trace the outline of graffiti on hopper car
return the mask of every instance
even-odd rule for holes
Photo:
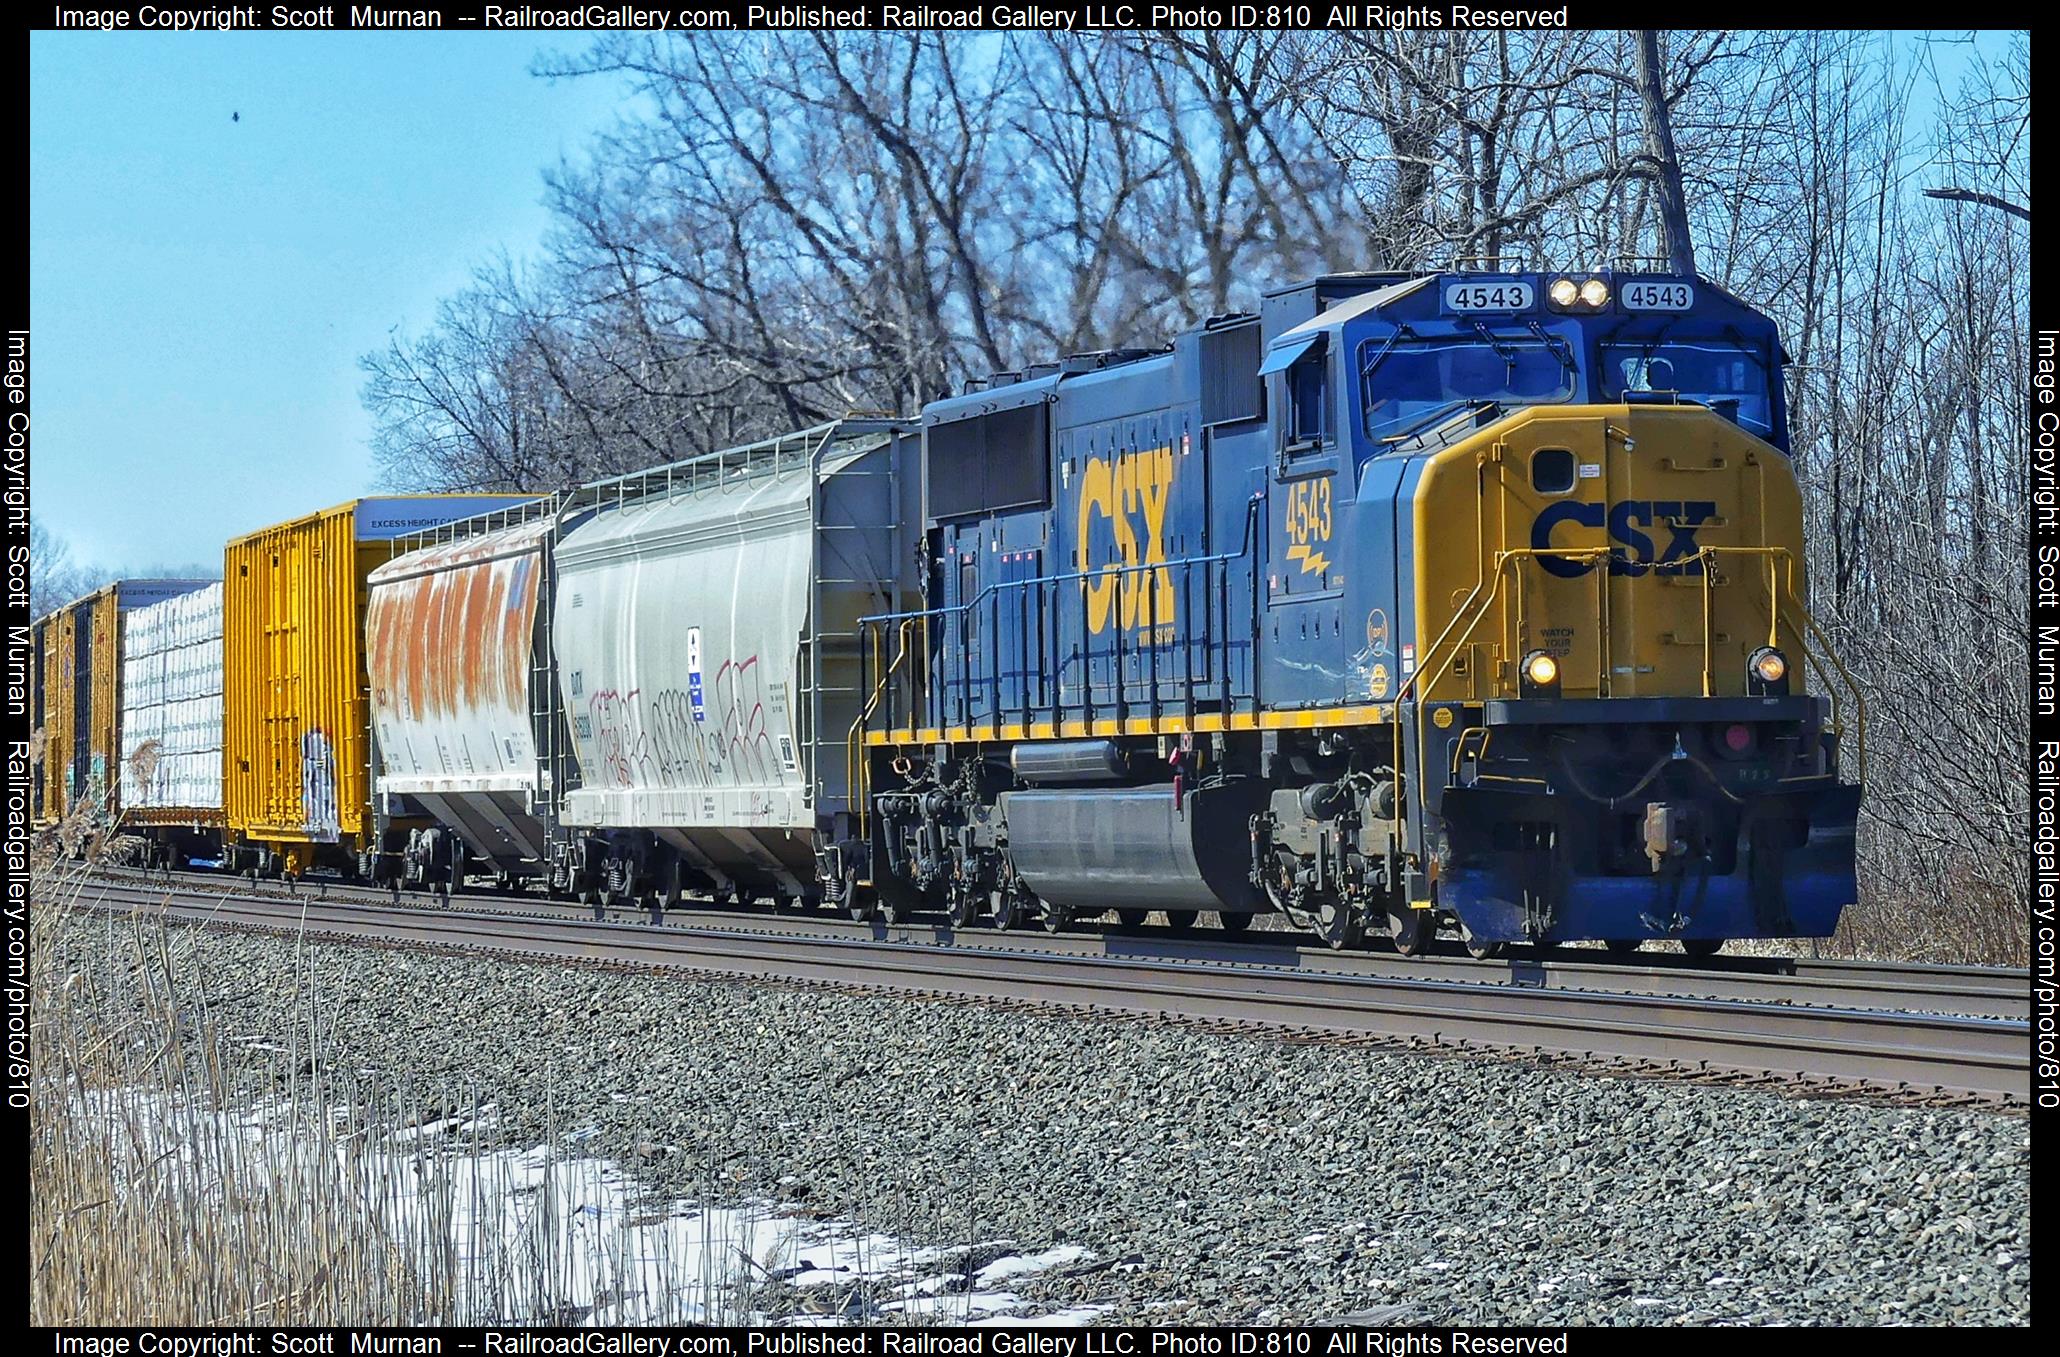
[[[782,781],[782,765],[769,724],[768,708],[780,706],[768,692],[757,655],[738,661],[725,661],[716,671],[698,721],[690,693],[678,688],[595,691],[588,699],[588,713],[601,784],[619,787],[698,788],[759,785]]]

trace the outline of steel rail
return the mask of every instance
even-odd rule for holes
[[[2021,1104],[2029,1097],[2029,1022],[1963,1017],[1268,969],[1203,967],[1154,959],[1023,953],[984,947],[932,947],[872,939],[838,939],[541,918],[334,901],[100,885],[81,891],[79,905],[116,911],[157,910],[176,920],[322,935],[372,943],[466,949],[749,979],[809,982],[961,999],[1017,1001],[1173,1020],[1229,1023],[1658,1066],[1673,1070],[1835,1081],[1906,1093],[1927,1092]]]
[[[978,946],[1015,953],[1164,961],[1203,966],[1263,967],[1304,973],[1442,980],[1543,989],[1567,989],[2006,1018],[2029,1021],[2029,979],[2024,971],[2001,968],[1743,955],[1713,959],[1654,952],[1615,958],[1595,949],[1523,949],[1502,958],[1479,960],[1459,954],[1404,957],[1389,951],[1332,951],[1291,933],[1263,930],[1234,935],[1208,930],[1077,928],[1061,934],[953,928],[943,923],[861,923],[824,913],[777,913],[691,906],[666,912],[667,926],[826,939],[890,941],[938,946]],[[466,906],[546,920],[571,918],[573,907],[532,897],[482,894],[457,897]],[[394,896],[388,890],[326,882],[303,884],[299,897],[353,899],[390,906]],[[232,878],[194,877],[192,889],[228,889],[239,884]],[[165,884],[163,875],[120,871],[110,877]],[[438,900],[410,896],[410,908],[442,910]],[[622,917],[642,917],[642,909],[622,908]]]

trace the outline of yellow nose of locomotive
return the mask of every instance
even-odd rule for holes
[[[1479,700],[1542,692],[1529,670],[1551,668],[1551,695],[1571,698],[1728,696],[1765,691],[1766,654],[1782,657],[1779,683],[1788,683],[1785,656],[1800,653],[1795,637],[1804,587],[1800,496],[1787,458],[1718,413],[1698,406],[1599,405],[1531,407],[1434,456],[1420,479],[1415,504],[1418,691],[1426,699]]]

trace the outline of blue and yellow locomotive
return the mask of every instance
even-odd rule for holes
[[[926,608],[865,619],[869,700],[851,746],[868,813],[825,869],[858,888],[853,907],[1061,927],[1082,914],[1215,911],[1232,930],[1273,909],[1339,947],[1379,934],[1411,953],[1449,926],[1479,955],[1513,942],[1674,940],[1705,954],[1729,938],[1828,935],[1855,894],[1854,834],[1864,753],[1859,702],[1804,608],[1802,505],[1789,459],[1778,338],[1770,320],[1706,280],[1606,272],[1335,275],[1267,294],[1259,313],[1214,317],[1163,351],[1096,353],[994,377],[922,412]]]

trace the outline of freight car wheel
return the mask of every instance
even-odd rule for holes
[[[843,869],[839,883],[837,902],[853,922],[866,923],[871,922],[875,913],[875,903],[871,893],[861,895],[858,885],[858,873],[855,865],[847,865]]]
[[[1073,927],[1076,921],[1076,910],[1072,907],[1047,901],[1044,905],[1040,921],[1047,932],[1058,933]]]
[[[1628,939],[1611,939],[1606,941],[1607,950],[1614,955],[1629,955],[1638,951],[1642,944],[1642,939],[1630,938]]]
[[[653,887],[648,899],[651,924],[662,924],[665,913],[679,908],[682,902],[682,875],[680,863],[674,858],[662,864],[656,871]]]
[[[1148,917],[1148,911],[1140,909],[1120,909],[1116,911],[1119,923],[1126,928],[1135,929],[1143,927]]]
[[[1191,910],[1170,910],[1165,913],[1169,924],[1173,929],[1184,930],[1192,928],[1198,920],[1198,912]]]
[[[1461,929],[1462,943],[1469,956],[1479,960],[1487,960],[1496,958],[1502,955],[1506,949],[1506,944],[1498,941],[1485,941],[1477,938],[1462,924]]]
[[[951,928],[958,929],[971,927],[979,920],[984,908],[983,893],[970,884],[955,884],[948,891],[946,906],[946,916]]]
[[[1725,939],[1683,939],[1682,945],[1684,951],[1689,957],[1704,958],[1716,955],[1724,945]]]
[[[1026,920],[1025,902],[1017,892],[1006,887],[992,893],[991,904],[994,928],[1006,932],[1020,927]]]
[[[1413,909],[1403,905],[1398,911],[1392,907],[1388,915],[1389,937],[1399,954],[1410,957],[1420,956],[1426,951],[1434,931],[1431,925],[1432,911]]]
[[[1251,927],[1253,916],[1247,913],[1222,913],[1218,915],[1220,926],[1224,932],[1234,935],[1246,933]]]
[[[1365,938],[1363,928],[1355,910],[1334,896],[1325,896],[1320,902],[1315,913],[1315,932],[1333,951],[1359,947]]]

